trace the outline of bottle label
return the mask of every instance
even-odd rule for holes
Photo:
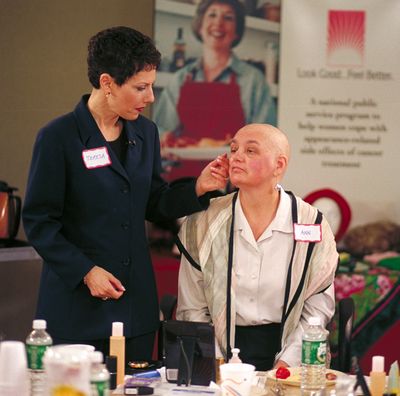
[[[91,381],[91,387],[92,395],[101,396],[109,396],[109,391],[110,387],[109,382],[108,380],[104,380],[100,381]]]
[[[309,341],[303,340],[302,345],[302,364],[321,365],[325,365],[326,359],[326,341]]]
[[[28,365],[29,369],[36,370],[43,370],[43,357],[48,345],[28,345],[30,344],[26,345]]]

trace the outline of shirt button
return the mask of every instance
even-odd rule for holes
[[[254,319],[251,323],[254,325],[258,324],[257,323]]]
[[[250,302],[254,302],[254,298],[250,298]]]
[[[131,262],[130,258],[127,258],[121,261],[121,262],[124,266],[128,266]]]
[[[124,194],[127,194],[129,191],[129,189],[127,185],[125,185],[121,188],[121,192]]]
[[[129,227],[129,222],[125,222],[121,224],[121,227],[125,230],[127,230]]]
[[[252,279],[256,279],[257,277],[254,273],[252,276]]]

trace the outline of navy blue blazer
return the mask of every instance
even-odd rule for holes
[[[156,285],[145,230],[145,220],[156,221],[180,217],[205,208],[208,204],[207,196],[199,200],[196,195],[194,182],[170,186],[160,177],[161,165],[158,130],[154,123],[142,116],[134,121],[123,121],[129,143],[125,164],[121,164],[104,138],[87,107],[88,95],[83,97],[73,112],[57,118],[40,130],[34,147],[23,211],[23,221],[28,240],[44,260],[37,309],[37,318],[47,319],[49,333],[56,337],[76,340],[103,339],[110,336],[112,321],[123,321],[125,336],[130,337],[157,330],[159,323],[159,316]],[[106,300],[92,297],[88,288],[83,282],[83,278],[94,265],[102,267],[118,278],[127,289],[119,300]],[[84,165],[83,150],[107,147],[111,161],[111,165],[89,169]]]

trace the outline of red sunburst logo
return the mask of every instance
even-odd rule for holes
[[[328,64],[332,66],[360,66],[363,64],[364,54],[365,25],[365,11],[354,11],[330,10],[328,14],[328,29],[327,50]]]

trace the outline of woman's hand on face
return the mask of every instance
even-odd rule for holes
[[[207,192],[221,189],[225,189],[229,175],[229,161],[227,157],[227,153],[219,156],[205,167],[197,180],[196,185],[196,192],[197,196],[201,196]]]
[[[84,278],[84,282],[90,290],[92,296],[95,297],[101,298],[105,300],[109,298],[115,299],[119,299],[122,295],[124,293],[125,289],[121,282],[116,278],[109,272],[98,266],[94,266],[86,275]]]

